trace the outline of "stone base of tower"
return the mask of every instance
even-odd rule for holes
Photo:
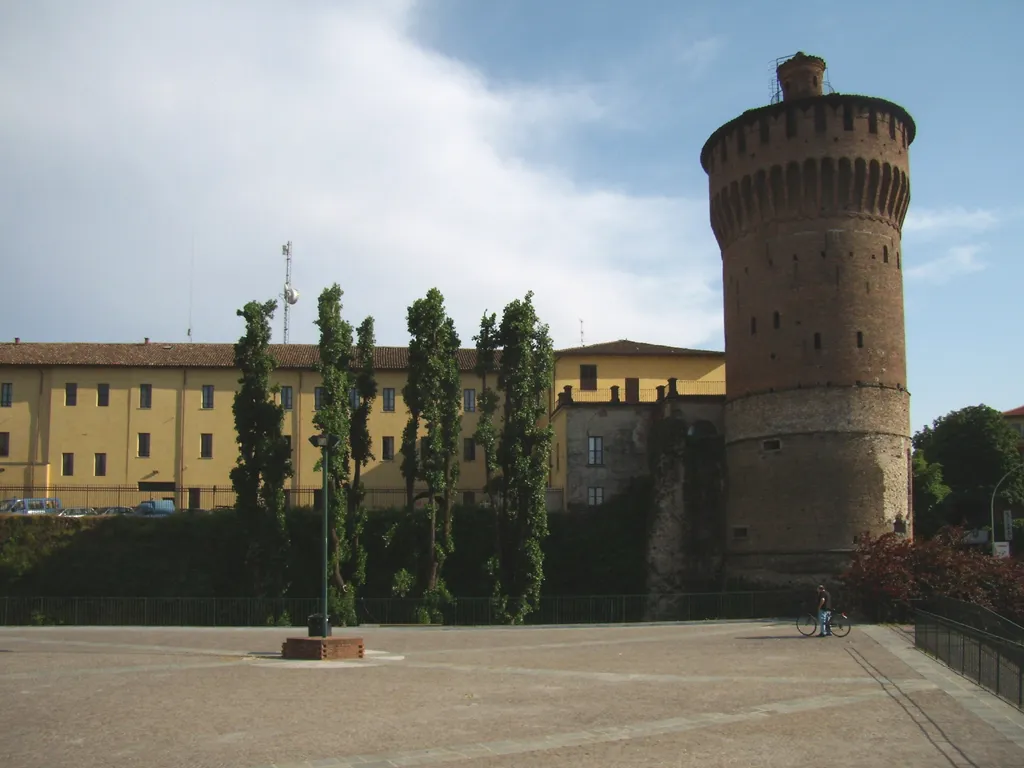
[[[811,590],[823,582],[834,582],[837,576],[845,571],[852,555],[851,551],[840,553],[764,553],[734,552],[729,556],[725,566],[730,584],[753,590],[769,589],[784,590]]]
[[[762,394],[736,400],[726,404],[726,458],[729,481],[726,509],[727,531],[727,570],[729,577],[771,586],[814,582],[841,573],[860,537],[866,533],[874,536],[903,530],[909,535],[910,483],[909,395],[905,391],[872,387],[824,387]]]

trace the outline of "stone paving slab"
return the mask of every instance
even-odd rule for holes
[[[443,629],[360,627],[368,658],[349,662],[289,662],[273,658],[292,629],[0,628],[0,750],[10,768],[154,768],[461,765],[470,768],[509,766],[699,766],[815,764],[823,733],[843,766],[879,765],[1004,767],[1024,765],[1024,746],[1010,708],[913,649],[905,636],[883,627],[856,627],[848,638],[802,639],[791,622],[726,622],[673,625]]]

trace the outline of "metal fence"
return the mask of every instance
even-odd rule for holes
[[[978,604],[947,597],[933,597],[915,601],[914,606],[916,610],[928,612],[948,620],[1018,644],[1024,644],[1024,628],[1015,617],[1001,615]]]
[[[7,626],[46,625],[87,626],[305,626],[308,617],[320,610],[317,598],[260,599],[256,598],[32,597],[0,597],[0,624]],[[545,596],[540,599],[539,609],[527,617],[527,625],[638,623],[642,622],[772,618],[794,616],[807,604],[806,595],[785,591],[647,595],[578,596]],[[425,600],[406,598],[357,598],[356,608],[360,624],[418,624]],[[456,598],[439,607],[445,626],[487,626],[501,623],[494,601],[487,597]]]
[[[1024,709],[1024,645],[1013,641],[923,610],[916,610],[915,615],[915,646],[933,656],[951,668],[1019,708]]]
[[[234,506],[236,497],[232,486],[208,486],[179,488],[171,487],[166,490],[140,490],[137,485],[111,486],[53,485],[44,487],[0,486],[0,501],[18,498],[58,498],[64,508],[91,508],[100,510],[111,508],[135,508],[143,501],[154,499],[173,500],[178,509],[211,509]],[[406,501],[405,488],[365,488],[364,506],[369,509],[404,508]],[[291,507],[318,506],[321,502],[321,489],[313,487],[290,488],[287,492],[287,502]],[[456,496],[456,502],[471,506],[484,500],[486,496],[480,489],[460,489]],[[563,508],[562,489],[548,488],[548,507],[550,511],[559,511]],[[417,500],[417,505],[424,506],[425,500]]]

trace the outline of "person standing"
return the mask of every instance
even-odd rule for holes
[[[820,630],[818,637],[827,637],[832,635],[830,623],[831,617],[831,598],[830,594],[823,585],[819,585],[817,589],[818,597],[818,623]]]

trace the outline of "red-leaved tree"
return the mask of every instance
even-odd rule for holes
[[[863,536],[842,581],[848,593],[862,612],[876,619],[890,619],[901,605],[911,601],[939,597],[947,597],[977,604],[1020,623],[1024,618],[1024,562],[1007,558],[996,558],[965,543],[965,530],[958,528],[944,528],[934,538],[927,540],[909,540],[892,533],[875,538]]]

